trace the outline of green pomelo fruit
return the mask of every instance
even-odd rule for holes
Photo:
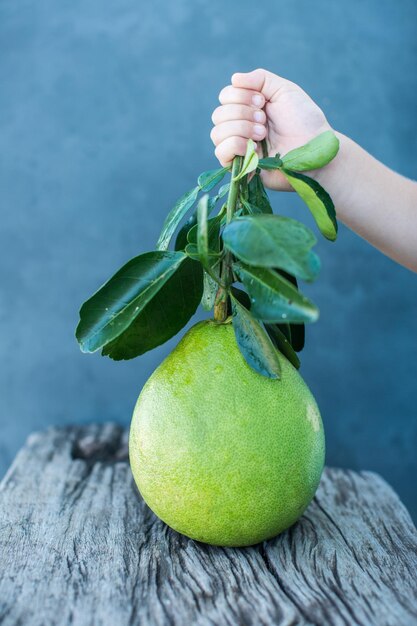
[[[174,529],[196,540],[222,546],[246,546],[273,537],[294,523],[301,515],[313,497],[319,482],[324,462],[324,434],[320,414],[314,398],[298,372],[284,357],[280,358],[282,372],[280,380],[266,378],[252,370],[239,351],[232,325],[203,321],[191,328],[172,352],[152,374],[140,394],[133,415],[130,434],[130,461],[135,481],[146,503],[166,523]]]

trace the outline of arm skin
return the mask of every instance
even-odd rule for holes
[[[385,254],[412,271],[417,272],[417,183],[398,174],[390,169],[373,157],[352,140],[340,133],[336,133],[340,143],[339,151],[334,160],[321,170],[317,170],[311,174],[329,193],[335,205],[338,218],[347,226]]]
[[[340,142],[340,149],[334,160],[323,168],[309,173],[314,178],[328,191],[335,205],[338,219],[385,254],[412,271],[417,272],[417,183],[394,172],[374,158],[348,137],[336,132]],[[269,154],[273,156],[277,152],[283,154],[305,143],[322,132],[331,128],[323,112],[299,86],[265,70],[259,69],[252,72],[234,74],[230,85],[226,86],[219,94],[220,105],[212,114],[214,126],[211,132],[211,138],[216,147],[215,153],[222,165],[229,165],[235,155],[244,155],[248,137],[258,142],[259,152],[261,139],[266,139]],[[292,190],[280,172],[263,171],[262,176],[265,186],[277,190]]]

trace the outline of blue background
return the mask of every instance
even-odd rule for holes
[[[245,71],[263,66],[300,84],[321,105],[334,128],[352,137],[377,157],[409,177],[415,176],[417,157],[417,93],[415,81],[417,5],[415,0],[352,0],[348,3],[302,0],[292,3],[268,0],[262,2],[185,0],[144,2],[129,0],[0,0],[0,206],[0,328],[1,376],[0,381],[1,471],[5,470],[30,431],[50,425],[115,420],[128,425],[134,402],[145,380],[178,339],[134,361],[117,363],[99,356],[81,355],[73,335],[81,302],[130,257],[153,248],[165,214],[179,195],[192,186],[198,172],[216,166],[209,134],[217,95],[234,71]],[[320,241],[318,249],[324,267],[318,282],[305,290],[321,307],[321,320],[310,328],[301,371],[319,401],[326,427],[329,464],[378,471],[394,486],[411,511],[417,516],[417,362],[417,276],[389,260],[342,226],[337,244]],[[274,208],[311,224],[311,219],[294,194],[274,194]]]

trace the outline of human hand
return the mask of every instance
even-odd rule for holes
[[[215,154],[223,166],[230,165],[235,155],[245,155],[247,140],[250,138],[257,142],[257,151],[261,155],[261,140],[266,139],[268,156],[274,156],[278,152],[282,155],[304,144],[317,135],[331,128],[323,112],[305,92],[296,84],[263,69],[258,69],[248,73],[235,73],[232,77],[232,84],[225,87],[219,94],[220,106],[213,111],[212,118],[214,126],[211,132],[211,139],[216,147]],[[271,189],[280,190],[291,190],[289,184],[279,171],[261,171],[264,184]]]

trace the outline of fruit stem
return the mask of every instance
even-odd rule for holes
[[[242,164],[242,156],[236,156],[233,161],[230,186],[227,201],[227,212],[226,219],[228,224],[230,222],[236,209],[239,187],[239,181],[235,181],[234,178],[239,174]]]
[[[214,320],[220,323],[224,323],[227,317],[228,289],[231,272],[231,264],[232,260],[230,252],[227,251],[224,256],[221,272],[221,283],[225,286],[220,286],[217,292],[214,307]],[[240,171],[242,164],[242,156],[235,156],[232,167],[230,186],[227,201],[226,223],[228,224],[232,219],[237,205],[239,191],[240,181],[235,181],[234,179]]]

